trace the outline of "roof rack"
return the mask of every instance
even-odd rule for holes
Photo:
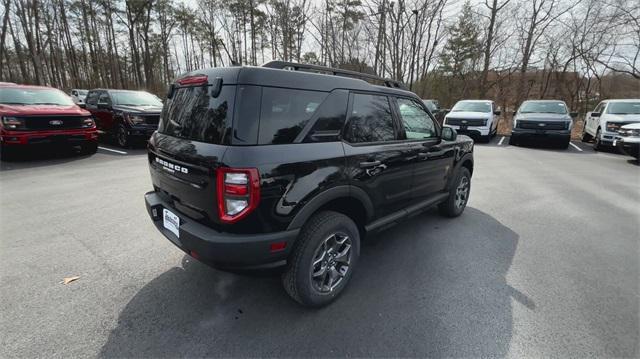
[[[292,68],[293,70],[302,71],[328,73],[332,75],[339,76],[357,78],[364,80],[372,80],[381,82],[384,86],[406,90],[407,88],[402,82],[369,74],[362,73],[353,71],[334,68],[316,65],[295,63],[294,62],[278,61],[271,61],[261,66],[264,67],[278,69]]]

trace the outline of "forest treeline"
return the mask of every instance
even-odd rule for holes
[[[463,2],[455,0],[155,0],[0,0],[0,81],[51,85],[62,89],[107,87],[144,89],[161,94],[172,80],[181,73],[199,68],[245,64],[259,65],[272,59],[320,64],[366,72],[403,81],[423,97],[437,98],[447,106],[459,98],[492,98],[508,106],[530,97],[557,97],[577,106],[603,97],[640,95],[640,2],[636,0],[484,0]],[[623,84],[621,93],[620,87],[607,85],[607,80]]]

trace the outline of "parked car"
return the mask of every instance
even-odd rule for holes
[[[582,140],[586,142],[594,139],[593,150],[599,150],[604,146],[612,146],[619,129],[628,124],[640,122],[640,99],[624,99],[616,100],[612,99],[603,101],[598,104],[593,111],[586,114]]]
[[[62,145],[68,147],[78,147],[84,154],[91,154],[97,152],[97,131],[90,113],[80,108],[63,92],[53,88],[37,86],[3,84],[0,88],[0,138],[2,158],[6,159],[16,153],[24,150],[27,146],[46,145]]]
[[[344,289],[358,263],[361,239],[367,234],[386,227],[437,204],[443,215],[454,217],[462,213],[469,197],[473,163],[473,141],[449,128],[441,128],[427,110],[420,98],[395,81],[345,70],[275,61],[260,67],[215,68],[191,72],[177,80],[168,93],[159,128],[149,141],[149,162],[153,191],[144,194],[148,213],[158,230],[184,252],[205,263],[226,270],[239,270],[284,267],[283,285],[292,298],[306,306],[321,306],[334,300]],[[387,86],[374,86],[361,79],[371,79],[382,82]]]
[[[518,145],[525,139],[546,140],[557,141],[565,148],[569,147],[573,124],[573,120],[578,114],[574,112],[569,112],[567,106],[563,101],[555,100],[529,100],[523,102],[517,111],[513,113],[513,128],[509,143],[513,145]]]
[[[496,135],[499,118],[502,111],[498,110],[494,102],[489,100],[461,100],[456,103],[450,111],[444,118],[444,125],[449,126],[455,129],[461,134],[467,134],[474,138],[488,143],[492,137]]]
[[[71,93],[71,97],[74,103],[83,108],[86,106],[85,102],[87,94],[88,94],[88,90],[82,89],[72,89],[70,93]]]
[[[439,101],[431,99],[423,99],[422,101],[436,119],[440,125],[442,125],[444,120],[445,112],[440,106]]]
[[[621,127],[613,142],[613,146],[617,147],[622,153],[635,158],[640,162],[640,123],[632,123]]]
[[[118,145],[122,147],[127,147],[134,141],[147,140],[152,133],[157,130],[163,102],[156,95],[143,91],[117,90],[111,89],[95,89],[88,92],[86,103],[86,107],[96,119],[98,129],[100,133],[113,137]]]

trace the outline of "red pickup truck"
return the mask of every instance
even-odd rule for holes
[[[27,147],[46,145],[61,145],[67,147],[78,147],[83,154],[92,154],[97,151],[98,143],[98,136],[95,123],[90,113],[76,105],[69,96],[59,90],[48,87],[8,84],[0,84],[0,132],[1,156],[3,160],[18,152],[22,151]]]

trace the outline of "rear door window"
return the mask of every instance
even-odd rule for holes
[[[259,144],[286,144],[293,143],[296,138],[320,106],[329,93],[323,92],[264,87],[263,86],[260,115],[259,136]]]
[[[167,99],[166,103],[163,109],[161,120],[158,131],[163,134],[195,141],[216,144],[228,144],[236,86],[222,86],[220,94],[215,98],[210,96],[210,86],[197,86],[177,88],[171,99]]]
[[[396,133],[393,123],[394,122],[388,97],[382,95],[360,94],[352,94],[352,103],[345,132],[345,139],[351,143],[356,143],[379,142],[397,140]]]

